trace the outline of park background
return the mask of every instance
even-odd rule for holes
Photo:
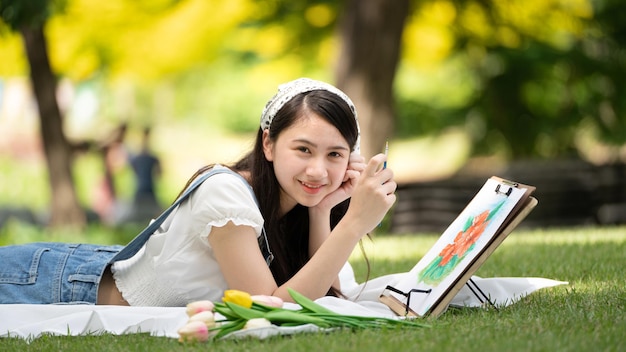
[[[351,259],[358,281],[410,269],[436,241],[445,226],[492,173],[537,186],[538,206],[518,228],[477,271],[478,276],[546,277],[566,281],[570,284],[537,292],[507,309],[451,310],[434,321],[431,329],[341,331],[264,340],[235,340],[193,345],[145,335],[44,336],[33,341],[7,338],[0,341],[2,351],[42,350],[157,351],[189,350],[326,351],[404,350],[533,351],[623,351],[626,302],[624,268],[626,226],[610,226],[625,222],[626,60],[626,4],[621,0],[350,0],[339,1],[233,0],[111,0],[103,2],[80,0],[0,0],[0,215],[12,215],[0,227],[0,245],[50,240],[111,244],[128,242],[145,223],[129,227],[85,222],[104,172],[100,144],[110,139],[121,124],[128,123],[125,148],[138,150],[143,126],[152,126],[151,149],[161,159],[163,172],[156,187],[161,206],[171,202],[190,175],[204,163],[233,161],[250,147],[263,105],[282,83],[303,75],[337,84],[355,100],[366,139],[364,155],[382,151],[386,138],[390,141],[389,163],[401,184],[392,214],[364,245],[370,262],[357,250]],[[114,170],[119,201],[129,203],[135,187],[129,167]]]
[[[549,0],[297,1],[133,1],[115,0],[102,3],[80,0],[46,1],[0,1],[0,205],[6,209],[4,218],[28,220],[53,226],[81,225],[91,217],[83,215],[97,203],[95,192],[104,174],[102,158],[96,148],[77,149],[85,141],[97,146],[112,135],[120,123],[129,125],[124,145],[130,151],[139,149],[141,129],[152,127],[151,150],[160,158],[163,172],[158,179],[157,196],[162,205],[170,204],[190,175],[205,163],[234,161],[250,148],[262,108],[281,83],[304,75],[336,84],[355,100],[363,131],[365,157],[382,150],[385,139],[390,141],[389,162],[400,184],[398,204],[384,227],[394,232],[441,231],[491,174],[538,186],[539,206],[527,223],[538,226],[624,223],[626,196],[624,162],[626,158],[626,69],[624,4],[616,0]],[[119,203],[130,203],[135,183],[128,167],[114,169],[116,196]],[[31,93],[39,85],[39,96]]]

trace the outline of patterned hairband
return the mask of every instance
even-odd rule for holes
[[[360,150],[360,129],[358,121],[356,109],[352,101],[347,95],[337,88],[327,83],[307,78],[301,78],[282,84],[278,87],[278,91],[270,101],[266,105],[263,111],[261,118],[260,126],[262,130],[269,129],[273,119],[279,110],[289,101],[299,94],[306,92],[317,90],[325,90],[335,94],[344,100],[348,105],[355,119],[358,133],[356,142],[353,150],[358,153]]]

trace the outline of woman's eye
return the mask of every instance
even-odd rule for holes
[[[297,150],[304,153],[308,153],[310,152],[309,148],[305,147],[298,147]]]
[[[328,155],[331,157],[336,158],[342,157],[342,154],[338,152],[332,152]]]

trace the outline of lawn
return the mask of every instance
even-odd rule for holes
[[[197,344],[182,344],[174,339],[153,337],[143,334],[118,336],[108,335],[76,337],[62,337],[45,336],[28,343],[18,339],[0,339],[0,351],[46,350],[137,351],[226,351],[241,350],[270,351],[368,351],[372,350],[407,351],[425,350],[444,351],[460,350],[471,351],[626,351],[625,331],[626,281],[624,270],[626,247],[626,227],[621,227],[517,230],[511,234],[475,274],[483,277],[506,276],[543,277],[567,281],[569,285],[545,289],[534,293],[517,303],[501,311],[478,309],[450,309],[436,319],[428,321],[430,328],[407,328],[380,330],[343,331],[272,338],[265,340],[226,340]],[[370,277],[409,270],[436,240],[434,235],[415,235],[395,236],[375,235],[372,241],[366,240],[364,246],[371,264]],[[5,242],[13,231],[12,239],[37,240],[38,230],[15,226],[0,232],[0,242]],[[93,242],[113,242],[128,236],[118,231],[107,237],[107,230],[99,228],[77,239]],[[358,280],[364,280],[367,271],[363,257],[357,249],[351,258]],[[67,240],[63,235],[51,235],[55,240]]]

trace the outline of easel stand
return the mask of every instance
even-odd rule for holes
[[[495,305],[490,299],[488,295],[486,295],[474,281],[471,277],[466,283],[466,285],[478,300],[484,305],[485,301],[493,308],[497,311],[499,311],[497,307]]]
[[[499,311],[495,304],[491,301],[488,295],[486,295],[474,281],[471,277],[465,284],[479,301],[484,305],[486,301],[494,310]],[[419,293],[428,294],[432,292],[432,289],[423,290],[419,289],[412,289],[407,292],[404,292],[392,286],[388,285],[384,289],[406,297],[405,311],[404,316],[408,316],[410,312],[410,305],[411,297],[413,293]]]

